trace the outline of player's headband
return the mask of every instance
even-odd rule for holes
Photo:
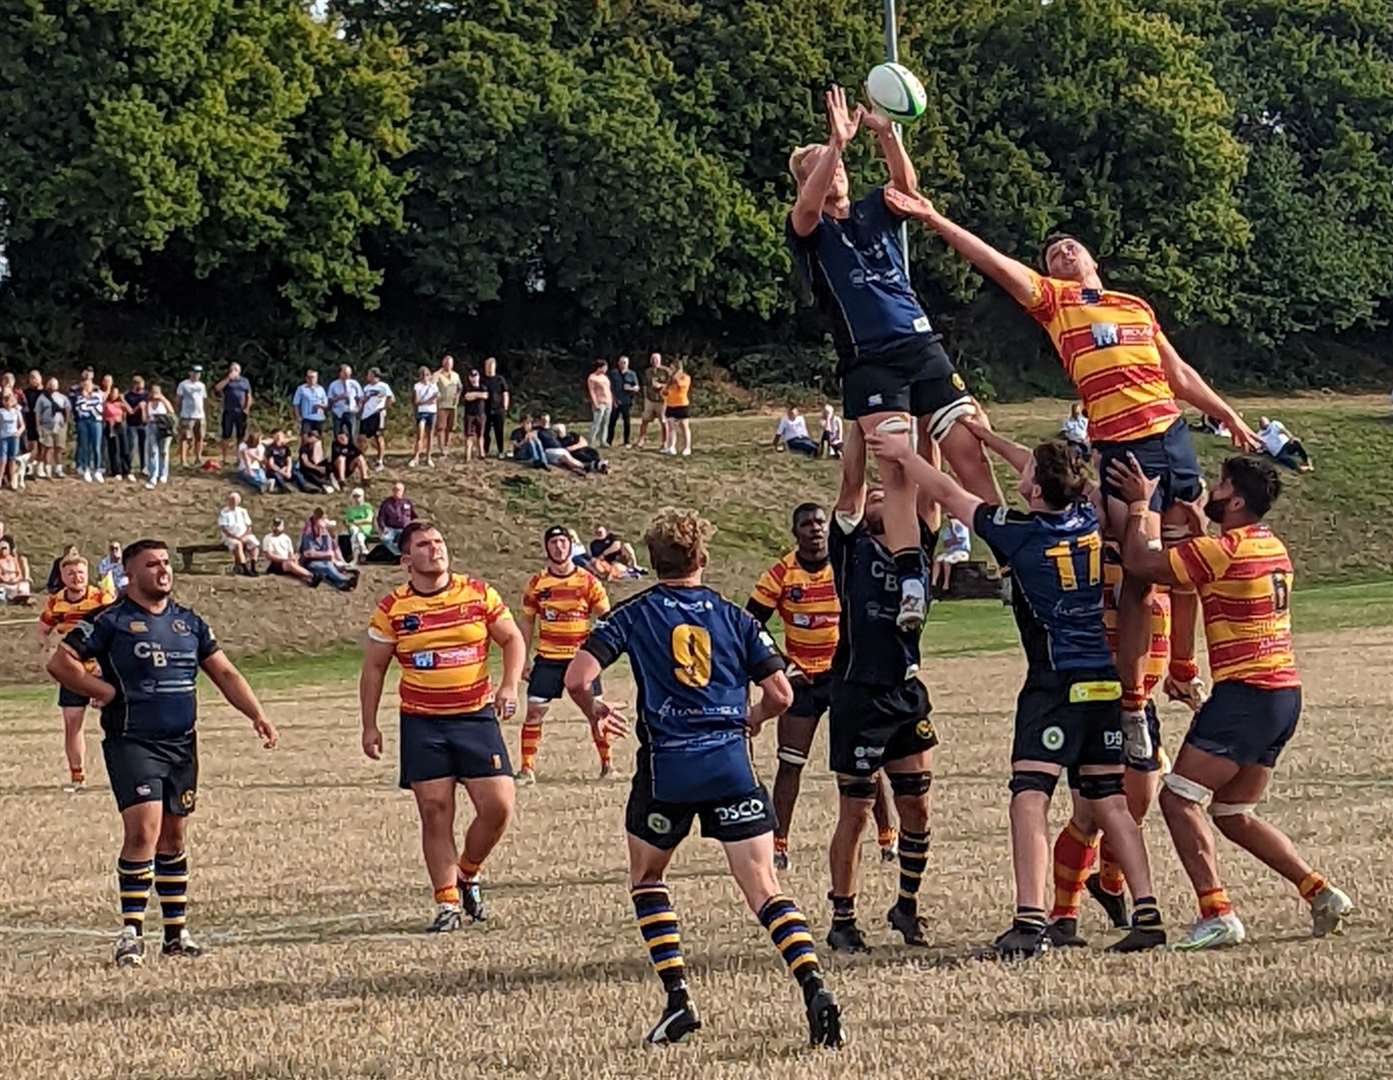
[[[554,525],[546,530],[544,534],[544,542],[549,542],[552,538],[563,537],[569,539],[570,534],[568,529],[559,525]]]

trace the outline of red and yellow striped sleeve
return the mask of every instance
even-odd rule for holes
[[[512,620],[511,612],[497,591],[490,585],[483,585],[484,594],[485,622],[490,626],[503,619]]]
[[[776,609],[779,605],[783,590],[783,582],[787,572],[787,565],[781,560],[763,573],[757,581],[752,594],[755,600],[766,607]]]
[[[540,609],[538,591],[538,582],[541,575],[534,575],[529,581],[522,598],[522,609],[525,615],[533,617],[539,614]]]
[[[596,576],[590,574],[590,584],[588,596],[591,615],[604,615],[610,610],[611,604],[605,587]]]
[[[1196,586],[1210,583],[1224,577],[1232,557],[1232,548],[1225,539],[1202,536],[1193,538],[1169,549],[1168,554],[1171,569],[1180,584]]]

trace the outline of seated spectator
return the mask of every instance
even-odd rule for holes
[[[551,427],[549,414],[541,413],[534,417],[533,432],[542,450],[547,465],[561,467],[576,475],[585,476],[588,470],[585,465],[562,446],[556,433]]]
[[[772,443],[775,448],[814,457],[818,455],[818,445],[810,438],[805,419],[795,404],[789,404],[784,415],[779,420]]]
[[[841,458],[844,440],[843,420],[836,412],[833,403],[824,403],[821,419],[822,430],[819,442],[819,450],[835,458]]]
[[[351,438],[347,428],[341,428],[334,437],[331,447],[331,465],[335,481],[339,487],[347,486],[349,474],[353,475],[361,482],[366,483],[368,479],[367,461],[359,447]]]
[[[1314,466],[1307,452],[1302,445],[1281,422],[1262,416],[1256,434],[1267,454],[1286,467],[1303,472],[1313,471]]]
[[[224,507],[219,513],[217,523],[223,543],[234,558],[234,572],[246,576],[257,576],[256,563],[259,545],[253,531],[249,513],[241,504],[241,495],[235,491],[228,493]]]
[[[940,537],[939,549],[934,559],[931,582],[931,588],[946,594],[950,586],[951,570],[952,566],[968,561],[971,550],[971,536],[968,527],[952,515],[946,515]]]
[[[589,445],[588,441],[584,436],[568,432],[565,424],[556,424],[553,430],[561,447],[566,450],[589,471],[607,473],[609,469],[608,464],[601,456],[598,450]]]
[[[128,578],[122,558],[122,545],[118,539],[110,539],[107,553],[97,565],[96,580],[105,589],[104,581],[109,575],[111,579],[111,591],[118,595],[124,594],[128,583]]]
[[[547,464],[541,445],[534,430],[531,418],[523,416],[520,426],[511,432],[512,459],[527,466],[545,469]]]
[[[320,433],[313,428],[304,433],[299,450],[297,463],[293,472],[294,481],[301,491],[319,494],[338,490],[330,469],[330,464],[326,458]]]
[[[27,604],[32,603],[32,584],[29,565],[25,557],[16,553],[12,541],[7,538],[0,538],[0,603]]]
[[[254,490],[261,493],[269,493],[274,488],[266,468],[266,450],[258,434],[253,431],[248,431],[237,452],[238,464],[238,478]]]
[[[377,532],[383,544],[395,556],[400,557],[401,551],[397,542],[402,530],[411,522],[417,519],[416,510],[412,501],[405,497],[404,484],[397,482],[393,484],[391,495],[380,504],[377,510],[375,521]]]
[[[369,542],[375,538],[374,527],[375,512],[373,506],[366,500],[364,489],[360,487],[352,490],[350,503],[344,508],[343,519],[347,530],[345,537],[350,557],[348,565],[353,566],[361,559],[366,558],[369,548]]]
[[[1061,426],[1061,434],[1069,445],[1077,450],[1084,459],[1088,459],[1091,453],[1089,438],[1089,424],[1081,403],[1075,402],[1071,407],[1070,413]]]
[[[291,459],[291,449],[284,431],[278,428],[272,432],[270,441],[264,446],[264,466],[270,491],[287,492],[294,481],[294,465]]]
[[[300,563],[319,581],[326,580],[341,591],[350,591],[356,588],[358,579],[355,571],[349,569],[340,554],[337,542],[331,532],[331,527],[323,509],[317,507],[311,515],[308,532],[302,537],[300,545]]]
[[[300,563],[293,538],[286,532],[284,518],[278,517],[273,520],[272,531],[263,537],[261,547],[266,560],[266,573],[293,577],[304,581],[311,586],[317,586],[319,580]]]
[[[589,545],[589,554],[592,559],[603,559],[611,563],[618,564],[637,569],[638,565],[634,547],[602,525],[596,525],[593,531],[593,538]]]

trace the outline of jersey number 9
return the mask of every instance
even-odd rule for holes
[[[671,650],[675,665],[674,674],[679,683],[688,687],[698,689],[706,687],[710,682],[712,671],[712,643],[709,631],[703,627],[686,624],[681,624],[673,628],[671,638]]]
[[[1101,578],[1101,537],[1097,531],[1076,538],[1073,542],[1067,541],[1046,549],[1044,554],[1054,561],[1059,577],[1060,588],[1066,591],[1076,590],[1079,586],[1074,557],[1076,550],[1085,550],[1088,556],[1088,585],[1097,585]]]

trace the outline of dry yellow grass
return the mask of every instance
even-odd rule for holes
[[[1393,1032],[1387,841],[1393,830],[1393,734],[1388,725],[1393,632],[1363,631],[1301,639],[1308,706],[1264,814],[1287,829],[1320,867],[1352,892],[1362,912],[1346,937],[1315,942],[1295,892],[1228,845],[1220,847],[1229,887],[1250,930],[1251,945],[1221,955],[1110,957],[1092,949],[1011,968],[973,958],[1011,915],[1004,779],[1011,703],[1021,663],[1015,654],[937,661],[929,674],[944,744],[936,771],[934,836],[924,894],[934,947],[915,953],[893,943],[880,918],[895,893],[895,872],[867,855],[860,909],[877,951],[853,963],[822,954],[846,1011],[852,1042],[840,1055],[809,1052],[797,992],[728,880],[716,845],[692,839],[678,856],[673,881],[694,988],[708,1027],[689,1045],[654,1052],[639,1045],[661,999],[633,924],[623,879],[622,809],[627,783],[597,783],[587,732],[570,705],[550,719],[540,761],[541,784],[520,792],[518,819],[486,871],[492,919],[439,940],[421,933],[432,912],[410,796],[396,789],[394,764],[369,762],[359,753],[354,688],[346,682],[269,691],[269,709],[283,726],[283,748],[264,754],[239,716],[210,700],[202,722],[202,797],[192,830],[191,924],[211,950],[202,961],[160,962],[134,972],[109,967],[119,826],[91,733],[92,791],[76,797],[60,793],[61,742],[54,710],[1,700],[0,812],[11,830],[0,877],[0,1060],[14,1077],[619,1077],[1044,1077],[1387,1077]],[[824,849],[835,793],[823,766],[809,768],[795,826],[789,890],[806,906],[820,941],[827,929]],[[1176,928],[1193,918],[1191,899],[1158,818],[1147,827],[1166,913]],[[1098,947],[1111,940],[1096,909],[1084,909],[1084,930]],[[1166,708],[1167,746],[1174,751],[1184,714]],[[772,735],[765,733],[758,758],[772,764]]]

